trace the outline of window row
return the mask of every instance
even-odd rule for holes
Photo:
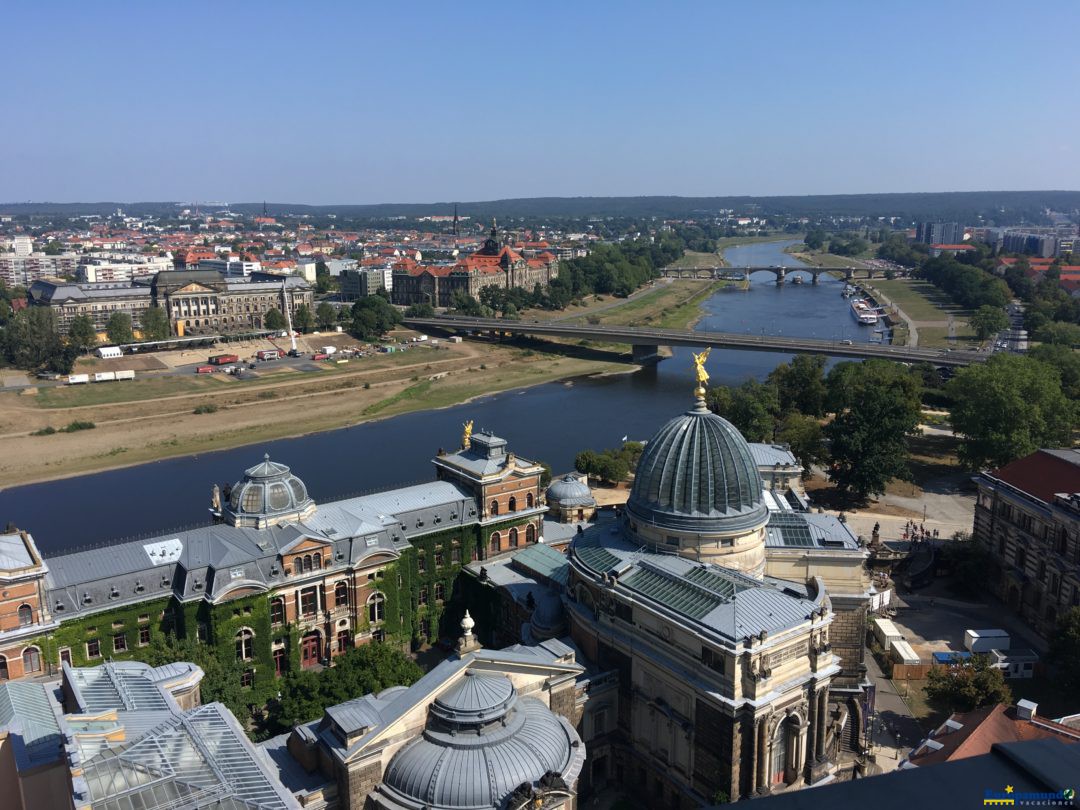
[[[500,514],[500,505],[498,500],[493,499],[490,503],[489,514],[494,516]],[[507,503],[508,512],[514,512],[518,511],[518,501],[516,496],[511,496]],[[532,509],[535,504],[535,500],[534,496],[531,492],[526,494],[525,501],[525,509]]]

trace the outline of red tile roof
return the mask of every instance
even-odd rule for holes
[[[950,719],[962,725],[962,728],[937,735],[932,738],[943,747],[937,750],[926,748],[910,757],[910,763],[920,766],[988,754],[993,744],[1048,738],[1056,738],[1069,743],[1080,741],[1080,735],[1077,731],[1037,716],[1032,720],[1025,720],[1018,717],[1016,707],[999,704],[991,707],[985,707],[966,713],[953,714]]]
[[[1080,451],[1071,449],[1049,451],[1040,450],[1025,457],[1014,461],[990,473],[994,477],[1046,503],[1052,503],[1055,493],[1073,493],[1080,492]]]

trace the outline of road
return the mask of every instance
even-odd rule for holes
[[[871,730],[871,738],[876,756],[876,764],[884,771],[894,771],[915,745],[925,738],[925,734],[896,688],[897,683],[885,677],[873,656],[868,653],[866,657],[868,676],[875,685],[875,710],[877,718]]]
[[[928,362],[941,366],[963,366],[987,360],[987,355],[975,352],[926,349],[870,343],[720,332],[645,328],[613,325],[583,325],[544,321],[520,321],[454,316],[405,318],[405,324],[413,328],[473,332],[493,332],[585,339],[644,347],[671,346],[712,346],[753,351],[818,354],[856,359],[883,358],[904,362]]]

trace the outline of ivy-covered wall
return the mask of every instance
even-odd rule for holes
[[[123,607],[63,622],[51,635],[39,637],[32,642],[40,648],[43,661],[52,669],[59,667],[59,653],[62,648],[69,648],[71,655],[71,661],[74,666],[93,666],[107,659],[120,660],[139,660],[148,645],[140,646],[140,627],[149,627],[151,642],[166,631],[170,619],[172,598],[166,597]],[[100,647],[100,657],[88,659],[86,644],[90,639],[98,639]],[[120,634],[125,636],[127,651],[115,652],[113,638]],[[139,622],[139,616],[148,616],[147,621]]]

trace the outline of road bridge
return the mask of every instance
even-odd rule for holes
[[[663,271],[663,275],[668,278],[689,279],[709,279],[748,280],[751,274],[757,272],[769,272],[775,275],[777,285],[783,285],[788,276],[804,274],[811,276],[813,284],[818,284],[820,274],[834,271],[843,273],[846,280],[850,281],[855,279],[860,272],[868,279],[873,279],[875,271],[871,268],[850,266],[828,268],[811,266],[799,267],[789,267],[776,265],[766,266],[717,266],[690,268],[667,267]]]
[[[955,351],[836,340],[689,330],[680,330],[610,325],[570,324],[563,321],[522,321],[456,316],[437,316],[433,317],[406,317],[403,322],[412,328],[426,331],[434,329],[469,334],[522,335],[582,339],[600,342],[630,344],[634,361],[645,363],[657,360],[659,346],[715,347],[753,351],[816,354],[855,359],[881,358],[910,363],[928,362],[938,366],[959,367],[985,361],[988,355],[971,351]]]

